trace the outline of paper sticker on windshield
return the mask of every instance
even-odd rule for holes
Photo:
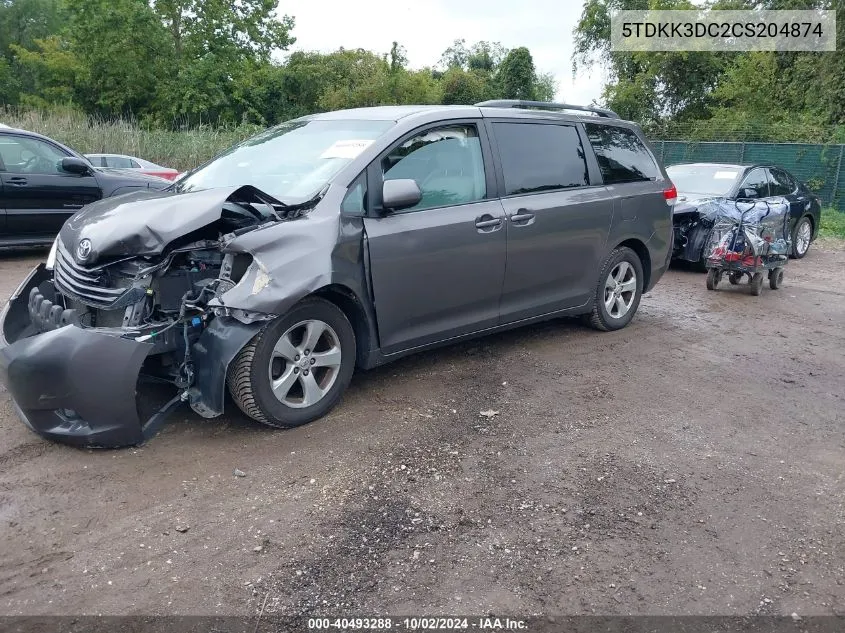
[[[714,178],[717,179],[733,179],[737,176],[738,172],[734,171],[716,171]]]
[[[371,140],[342,140],[336,142],[321,154],[320,158],[339,158],[352,159],[356,157],[374,142]]]

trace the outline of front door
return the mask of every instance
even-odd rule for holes
[[[412,134],[401,140],[370,166],[371,215],[364,220],[369,252],[371,276],[381,347],[385,355],[492,327],[497,324],[506,257],[506,234],[502,204],[496,198],[490,168],[490,153],[482,131],[474,121],[432,127]],[[414,179],[422,191],[422,200],[414,207],[393,212],[381,209],[381,186],[386,179]]]
[[[58,147],[44,140],[25,136],[3,135],[0,139],[0,152],[3,168],[0,174],[6,217],[5,232],[11,236],[55,236],[67,218],[85,205],[99,198],[101,193],[95,178],[90,175],[82,176],[61,171],[59,163],[67,154]]]

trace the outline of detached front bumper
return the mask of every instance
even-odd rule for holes
[[[41,265],[34,269],[10,299],[0,316],[0,378],[10,393],[17,411],[24,423],[34,431],[50,439],[79,446],[116,447],[140,444],[146,439],[145,428],[151,424],[141,425],[136,404],[136,388],[141,367],[153,346],[95,330],[70,325],[26,337],[29,320],[28,298],[31,289],[49,280],[49,272]]]

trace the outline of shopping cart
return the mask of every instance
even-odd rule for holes
[[[716,207],[715,222],[711,233],[706,263],[707,269],[707,289],[715,291],[726,274],[731,285],[737,285],[747,275],[752,295],[760,296],[766,276],[771,289],[778,289],[782,284],[790,246],[789,217],[789,204],[785,199],[777,198],[768,200],[730,200],[722,199],[711,201]]]

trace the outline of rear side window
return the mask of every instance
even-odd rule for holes
[[[605,184],[624,183],[657,179],[659,170],[651,154],[635,132],[629,129],[615,126],[587,123],[585,127],[591,144],[595,152]]]
[[[746,198],[751,197],[764,198],[769,197],[769,186],[767,174],[767,170],[760,168],[755,168],[746,177],[739,189],[739,198]],[[749,191],[745,190],[753,190],[753,194]]]
[[[504,176],[506,195],[515,195],[585,186],[588,182],[587,168],[579,135],[574,126],[548,124],[494,123],[494,129],[499,148]]]
[[[786,196],[794,192],[797,187],[795,180],[786,172],[776,168],[769,170],[770,179],[769,177],[770,196]]]
[[[123,157],[108,157],[106,160],[108,167],[113,168],[132,168],[132,163],[130,159]]]

